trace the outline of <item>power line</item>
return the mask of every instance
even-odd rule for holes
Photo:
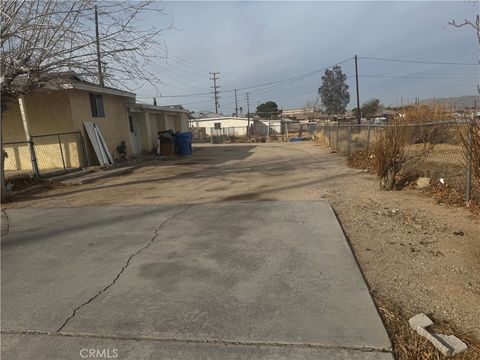
[[[160,49],[165,55],[165,59],[166,59],[170,58],[175,61],[183,64],[192,68],[197,69],[201,71],[208,71],[209,69],[205,67],[200,65],[194,64],[184,59],[169,52],[168,50]]]
[[[179,86],[175,87],[183,91],[189,91],[186,89],[190,89],[190,91],[201,91],[206,88],[208,88],[208,85],[204,85],[206,86],[204,87],[200,85],[196,85],[192,84],[193,82],[194,81],[186,82],[178,79],[174,77],[169,74],[163,73],[163,75],[164,79],[159,80],[157,84],[163,85],[163,83],[168,84],[170,84],[164,80],[166,79],[164,78],[168,79],[179,85],[183,87],[183,89],[178,87]]]
[[[343,63],[353,59],[353,57],[332,65],[310,72],[288,77],[280,80],[239,88],[236,90],[245,90],[254,89],[249,92],[258,94],[257,95],[270,92],[270,90],[286,86],[290,83],[311,77],[329,68]],[[409,76],[383,75],[367,74],[365,75],[359,75],[359,77],[366,78],[379,78],[386,77],[384,78],[427,79],[452,80],[457,79],[462,80],[466,80],[470,78],[439,77],[417,76]],[[383,61],[390,61],[412,63],[420,63],[440,65],[479,65],[477,64],[455,62],[443,62],[421,61],[413,60],[391,59],[360,57],[357,58],[372,60]],[[158,96],[164,98],[197,97],[207,96],[211,94],[210,92],[201,92],[197,93],[189,93],[174,95],[170,95]],[[235,93],[235,89],[228,89],[221,92],[224,93]],[[202,103],[206,101],[197,101],[194,103]],[[234,94],[233,94],[228,97],[234,97]],[[182,85],[187,85],[182,82],[181,81]]]
[[[205,70],[197,69],[198,68],[193,68],[186,64],[178,61],[169,57],[164,56],[166,57],[158,56],[160,57],[156,57],[150,62],[153,64],[159,64],[171,66],[185,73],[193,76],[204,77],[206,72]]]
[[[203,76],[199,75],[200,74],[194,75],[186,75],[177,71],[183,71],[183,69],[177,67],[172,69],[164,65],[168,65],[170,64],[166,64],[158,63],[158,62],[152,65],[154,65],[154,66],[164,70],[182,79],[190,83],[194,82],[201,85],[206,84],[204,85],[208,86],[207,81],[207,79],[204,72]],[[186,72],[186,74],[191,74],[188,72]],[[200,78],[201,80],[198,79]]]
[[[266,86],[271,85],[299,80],[309,77],[324,71],[330,68],[344,63],[350,60],[354,59],[354,57],[351,57],[347,59],[337,63],[324,67],[320,69],[316,70],[306,73],[294,76],[280,80],[261,84],[247,87],[239,88],[237,89],[240,90],[247,90]],[[230,90],[225,90],[228,91],[232,91]]]
[[[393,75],[358,75],[361,77],[382,78],[396,78],[417,79],[428,79],[437,80],[435,79],[442,80],[472,80],[472,78],[468,77],[436,77],[416,76],[412,76],[404,75],[406,76],[399,75],[401,76]]]
[[[322,72],[334,66],[342,64],[350,60],[355,59],[352,57],[337,63],[306,73],[305,73],[279,80],[246,87],[241,88],[237,88],[237,90],[247,90],[265,87],[268,86],[272,86],[269,88],[275,88],[275,85],[282,86],[286,83],[299,80],[310,77],[314,75]],[[194,96],[205,95],[205,93],[198,93],[196,94],[189,94],[169,95],[161,96],[164,97],[185,97]],[[223,90],[223,92],[234,92],[236,89],[226,89],[228,90]]]
[[[451,62],[441,62],[427,61],[411,60],[395,59],[379,58],[369,57],[365,57],[359,56],[358,58],[369,60],[383,61],[392,62],[413,63],[420,64],[441,65],[449,65],[470,66],[479,66],[480,64],[476,63]]]

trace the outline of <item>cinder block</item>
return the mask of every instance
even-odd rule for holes
[[[446,356],[452,356],[466,349],[467,349],[467,345],[457,337],[453,335],[447,335],[430,332],[425,328],[433,324],[432,320],[426,315],[422,313],[415,315],[409,319],[409,323],[412,329],[413,329],[420,335],[424,337],[432,343],[440,352]]]

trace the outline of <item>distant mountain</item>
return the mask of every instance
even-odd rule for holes
[[[480,96],[471,95],[467,96],[452,97],[444,98],[435,98],[420,100],[421,104],[431,105],[435,104],[444,105],[448,105],[452,106],[457,109],[462,109],[468,107],[473,107],[475,99],[477,102],[477,107],[480,108]]]

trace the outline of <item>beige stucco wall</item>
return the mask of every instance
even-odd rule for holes
[[[25,97],[25,104],[30,127],[30,134],[33,136],[64,132],[77,131],[72,121],[71,111],[68,92],[56,91],[38,91],[26,96]],[[25,141],[26,140],[18,101],[10,103],[4,116],[2,127],[4,139],[5,142]]]
[[[74,90],[54,91],[41,90],[25,96],[25,103],[31,136],[81,131],[87,145],[88,157],[92,165],[98,162],[84,130],[83,121],[90,121],[99,125],[108,147],[114,158],[119,158],[116,148],[122,140],[126,141],[128,157],[132,154],[131,140],[128,123],[127,99],[119,96],[103,94],[104,102],[105,118],[92,118],[91,113],[89,95],[87,91]],[[83,157],[82,141],[78,135],[61,135],[60,140],[60,146],[57,136],[34,138],[36,156],[41,173],[51,170],[63,168],[62,153],[66,167],[79,167],[87,162]],[[4,113],[2,125],[4,143],[25,141],[26,139],[18,102],[12,102]],[[4,148],[8,155],[5,164],[7,174],[17,172],[29,172],[32,168],[29,149],[26,143],[20,144],[5,145]]]
[[[85,91],[75,90],[69,90],[69,95],[73,126],[77,129],[81,130],[86,139],[83,123],[85,121],[89,121],[97,124],[101,131],[109,149],[115,160],[121,157],[117,152],[116,147],[120,144],[122,140],[126,142],[128,156],[132,156],[132,150],[130,134],[128,122],[128,116],[127,99],[119,96],[103,94],[105,117],[99,118],[92,117],[90,105],[89,93]],[[95,159],[94,154],[89,141],[86,141],[90,159]]]
[[[69,96],[66,92],[52,91],[37,91],[25,97],[25,104],[31,136],[78,131],[72,121]],[[81,146],[81,139],[76,135],[62,135],[59,140],[57,136],[34,138],[37,161],[41,173],[47,171],[63,168],[64,162],[66,167],[80,167],[82,159]],[[4,115],[2,126],[4,143],[26,141],[26,138],[18,101],[10,103]],[[5,161],[5,169],[7,175],[11,173],[31,172],[32,167],[29,146],[25,143],[20,143],[3,146],[8,156]]]
[[[156,150],[157,144],[158,132],[171,129],[175,132],[180,131],[188,131],[188,115],[184,113],[171,112],[165,111],[138,111],[138,110],[131,113],[134,120],[138,122],[139,133],[138,135],[140,147],[140,152],[147,152],[149,153]]]

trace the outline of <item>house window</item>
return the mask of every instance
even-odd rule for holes
[[[89,93],[91,110],[92,117],[105,117],[103,95],[98,94],[94,93]]]
[[[214,123],[214,128],[217,129],[221,129],[221,123]]]

